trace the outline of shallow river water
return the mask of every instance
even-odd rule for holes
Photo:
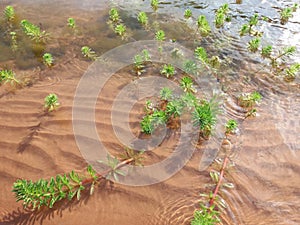
[[[153,40],[156,27],[165,30],[167,43],[174,42],[192,51],[199,46],[205,47],[209,56],[218,56],[221,61],[221,67],[211,72],[211,86],[216,90],[209,90],[222,96],[223,119],[236,119],[239,124],[238,132],[230,138],[232,142],[230,162],[233,166],[226,171],[225,179],[234,184],[234,188],[220,193],[228,206],[221,214],[223,224],[243,224],[247,225],[268,224],[285,225],[300,224],[300,116],[300,74],[291,82],[285,81],[281,75],[276,75],[269,61],[261,57],[259,53],[250,52],[247,48],[248,41],[253,38],[249,35],[239,36],[239,30],[256,12],[260,18],[255,30],[262,32],[261,46],[273,45],[273,55],[278,55],[286,46],[296,46],[298,51],[286,59],[286,64],[300,63],[300,7],[285,25],[280,24],[280,10],[298,1],[271,0],[235,1],[178,1],[174,0],[160,1],[158,9],[155,13],[147,0],[143,1],[133,0],[129,1],[117,0],[112,1],[86,0],[49,1],[43,0],[1,0],[0,11],[4,10],[5,6],[11,5],[15,8],[17,20],[26,19],[50,33],[50,39],[46,46],[45,52],[51,52],[55,60],[54,66],[50,69],[46,68],[38,58],[38,54],[30,49],[30,42],[20,35],[20,48],[15,52],[11,51],[10,44],[1,17],[0,52],[0,69],[11,68],[26,85],[21,88],[14,88],[6,84],[0,86],[0,224],[66,224],[79,225],[83,224],[136,225],[190,224],[194,210],[199,209],[200,193],[206,193],[211,190],[210,183],[209,170],[214,167],[213,158],[223,158],[223,152],[214,145],[198,146],[186,165],[169,179],[149,185],[135,187],[119,184],[101,184],[92,196],[84,193],[81,201],[61,202],[52,209],[43,209],[38,212],[23,209],[21,203],[17,203],[11,190],[14,181],[20,178],[35,180],[52,177],[59,173],[66,173],[72,170],[81,171],[86,167],[86,163],[76,143],[72,121],[72,108],[77,86],[81,78],[93,62],[82,57],[81,47],[88,44],[99,56],[119,46],[142,40]],[[97,132],[104,146],[113,154],[119,153],[122,145],[116,136],[111,124],[111,110],[119,90],[134,79],[129,68],[123,68],[104,86],[95,106]],[[176,132],[165,139],[153,153],[147,153],[146,165],[166,159],[172,152],[180,135]],[[237,97],[242,93],[256,90],[262,95],[262,100],[258,106],[256,116],[245,118],[245,111],[237,103]],[[112,7],[119,9],[122,20],[127,28],[127,38],[123,39],[115,34],[108,23],[109,18],[108,11]],[[215,10],[225,3],[229,3],[231,21],[225,23],[222,28],[216,28],[214,23]],[[140,131],[139,124],[145,99],[133,106],[130,115],[130,128],[137,137]],[[43,104],[45,96],[50,93],[56,93],[61,101],[58,111],[49,114],[44,113]],[[198,15],[205,15],[211,27],[211,34],[205,38],[196,32]],[[140,11],[146,11],[152,28],[144,29],[135,18]],[[68,17],[73,17],[77,24],[76,35],[67,25]],[[192,18],[184,19],[183,14],[186,9],[191,9],[193,14]],[[198,77],[200,85],[206,75],[206,71],[201,71],[202,77]],[[145,77],[158,71],[154,68],[147,71]],[[83,101],[90,101],[85,95]]]

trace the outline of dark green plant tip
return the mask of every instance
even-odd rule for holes
[[[190,19],[188,18],[192,17],[192,11],[190,9],[186,9],[184,13],[184,18],[186,19]]]
[[[60,104],[58,101],[58,98],[56,94],[52,93],[48,95],[47,95],[44,100],[44,107],[48,112],[52,112],[52,111],[57,109]]]

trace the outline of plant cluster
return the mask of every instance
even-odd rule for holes
[[[44,100],[44,108],[49,112],[51,112],[57,109],[60,104],[58,101],[58,98],[56,94],[52,93],[48,95],[47,95]]]
[[[4,14],[5,18],[8,23],[12,23],[14,21],[15,17],[15,11],[13,7],[9,5],[7,6],[6,6],[4,10]]]
[[[192,11],[190,9],[186,9],[184,13],[184,18],[186,19],[190,19],[188,18],[192,17]]]
[[[124,23],[123,25],[121,18],[120,20],[120,15],[118,10],[115,8],[111,8],[109,12],[109,14],[110,24],[111,24],[114,31],[117,35],[121,36],[122,39],[126,38],[125,37],[126,32],[127,28],[126,27]]]
[[[142,54],[138,54],[134,56],[134,69],[138,76],[140,76],[144,71],[145,73],[144,67],[145,69],[145,62],[150,60],[150,56],[148,51],[149,50],[145,49],[140,53]]]
[[[142,25],[146,27],[147,27],[149,22],[148,21],[148,17],[146,13],[144,12],[140,12],[137,17],[138,20],[141,24]]]
[[[167,64],[163,65],[163,67],[160,71],[161,75],[163,75],[167,77],[168,78],[172,77],[174,76],[176,71],[175,70],[174,66],[170,64]]]
[[[213,68],[218,69],[220,67],[221,63],[221,62],[218,56],[212,56],[210,59],[208,56],[206,50],[202,47],[197,47],[194,51],[194,53],[195,57],[203,63],[210,65]]]
[[[297,8],[299,8],[299,6],[296,2],[292,7],[287,7],[282,9],[280,13],[280,20],[282,25],[283,23],[283,25],[287,23],[290,18],[293,17],[293,12],[296,12]]]
[[[184,92],[181,96],[175,97],[170,89],[166,87],[162,88],[160,92],[160,98],[157,104],[152,104],[154,103],[148,101],[146,107],[146,114],[143,118],[140,124],[142,132],[148,134],[152,134],[159,126],[168,124],[172,127],[179,127],[175,124],[179,121],[175,120],[184,113],[188,113],[192,115],[192,121],[194,126],[199,128],[200,136],[206,139],[208,139],[211,134],[216,123],[216,117],[219,112],[219,106],[214,97],[209,101],[202,99],[198,99],[194,94],[196,91],[193,85],[193,80],[189,77],[183,77],[180,81],[180,86]]]
[[[215,24],[217,28],[219,28],[223,26],[225,22],[226,21],[230,21],[231,19],[228,15],[229,10],[229,6],[228,3],[226,3],[224,4],[217,9],[215,15]]]
[[[247,34],[257,36],[261,36],[261,33],[253,29],[253,27],[257,25],[258,24],[259,16],[258,14],[254,14],[250,19],[250,21],[246,24],[242,25],[242,28],[240,30],[240,36],[243,36]]]
[[[248,42],[248,48],[251,52],[255,52],[258,51],[259,45],[260,47],[261,39],[258,37],[256,37],[254,38]]]
[[[45,31],[41,31],[40,27],[37,26],[24,19],[25,20],[22,20],[20,24],[24,32],[27,36],[31,38],[31,40],[35,41],[37,43],[44,43],[48,40],[49,34]]]
[[[211,32],[211,28],[205,16],[204,15],[200,15],[197,20],[198,31],[199,31],[202,36],[206,36]]]
[[[151,0],[151,6],[155,12],[158,8],[159,2],[158,0],[157,0]]]
[[[238,125],[237,121],[233,119],[229,119],[226,124],[225,127],[226,129],[225,134],[231,134],[235,132],[238,126]]]
[[[20,84],[19,79],[18,81],[15,77],[15,73],[11,70],[0,70],[0,83],[1,85],[4,81],[4,83],[8,83],[8,81],[11,85]]]
[[[67,22],[67,26],[70,28],[76,33],[78,32],[77,29],[77,27],[75,19],[70,17],[71,18],[68,18]]]
[[[53,65],[54,60],[52,54],[48,53],[45,53],[42,58],[43,58],[43,63],[48,67],[54,66]]]
[[[81,48],[81,52],[83,56],[91,60],[96,60],[98,57],[94,51],[89,47],[88,46],[84,46]]]
[[[257,110],[254,107],[261,101],[262,97],[260,93],[256,91],[249,93],[244,93],[240,95],[238,99],[238,103],[239,105],[247,110],[246,117],[251,116],[255,116]]]

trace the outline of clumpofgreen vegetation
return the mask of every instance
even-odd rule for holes
[[[5,7],[4,12],[5,20],[9,23],[13,22],[15,18],[15,11],[13,7],[9,5]]]
[[[262,97],[259,92],[255,91],[251,93],[246,93],[242,94],[239,98],[239,105],[246,108],[250,108],[252,107],[260,101]]]
[[[53,65],[54,60],[52,54],[48,53],[45,53],[42,58],[43,58],[43,63],[48,67],[54,66]]]
[[[204,15],[200,15],[197,20],[198,31],[199,31],[202,36],[206,36],[211,32],[211,28],[205,16]]]
[[[194,50],[195,56],[195,57],[204,63],[207,63],[208,62],[208,58],[206,50],[202,47],[198,47]]]
[[[111,8],[109,12],[109,16],[110,20],[114,23],[116,23],[120,21],[120,17],[119,12],[116,8]]]
[[[5,83],[10,83],[11,85],[20,84],[19,79],[18,81],[15,77],[15,73],[11,70],[0,70],[0,84]]]
[[[125,36],[126,30],[126,26],[123,24],[120,24],[116,25],[114,29],[115,33],[122,37],[123,39]]]
[[[286,60],[285,59],[285,57],[293,55],[296,51],[297,50],[295,46],[290,46],[283,48],[283,50],[279,52],[280,53],[276,56],[270,58],[271,60],[271,64],[273,68],[274,68],[278,67],[279,63],[278,64],[278,59]]]
[[[195,75],[197,74],[197,70],[198,68],[196,62],[195,62],[192,60],[187,60],[186,62],[185,60],[183,67],[184,67],[184,71],[189,74]]]
[[[228,15],[229,10],[229,6],[228,3],[226,3],[224,4],[217,9],[215,15],[215,24],[217,28],[219,28],[223,26],[225,22],[226,21],[230,21],[230,17]]]
[[[25,34],[32,40],[36,42],[37,43],[45,43],[48,39],[49,38],[49,34],[45,31],[41,31],[39,27],[31,23],[26,20],[22,20],[20,24]]]
[[[139,13],[137,18],[140,23],[144,26],[147,27],[148,25],[148,17],[146,13],[145,12],[141,12]]]
[[[196,91],[195,86],[194,88],[193,80],[189,77],[186,76],[182,78],[180,82],[180,86],[183,90],[184,92],[188,92],[195,93]]]
[[[51,112],[57,109],[60,104],[58,101],[58,98],[56,94],[52,93],[48,95],[47,95],[44,100],[44,108],[49,112]]]
[[[246,24],[242,25],[242,28],[240,30],[240,36],[243,36],[247,34],[256,36],[260,36],[262,34],[252,28],[258,24],[259,15],[258,14],[254,14],[250,19],[250,21]]]
[[[256,52],[258,49],[260,45],[261,41],[261,39],[256,37],[257,38],[254,38],[248,42],[248,49],[252,52]]]
[[[194,214],[194,216],[191,222],[191,225],[215,225],[219,223],[221,221],[219,217],[220,212],[216,210],[216,208],[215,206],[207,207],[202,204],[200,204],[200,209],[195,211]]]
[[[73,29],[76,29],[76,24],[75,19],[70,17],[71,18],[68,18],[67,22],[67,26]]]
[[[268,46],[263,47],[261,51],[261,53],[262,57],[266,58],[270,58],[271,56],[272,51],[273,47],[270,45],[266,45]]]
[[[225,126],[226,130],[225,133],[228,134],[234,133],[238,126],[238,125],[237,121],[233,119],[229,119],[226,124]]]
[[[170,101],[172,98],[173,93],[171,89],[167,87],[165,87],[161,89],[160,94],[160,98],[161,100]]]
[[[188,18],[192,17],[192,11],[190,9],[186,9],[184,13],[184,18],[186,19],[190,19]]]
[[[158,41],[164,41],[166,37],[165,36],[165,32],[162,30],[158,30],[155,34],[155,39]]]
[[[107,156],[107,162],[99,162],[106,164],[109,168],[108,170],[102,173],[97,173],[90,164],[88,166],[84,175],[73,171],[69,173],[60,175],[60,174],[50,178],[49,180],[41,179],[35,182],[30,180],[20,179],[14,182],[12,191],[15,195],[17,201],[23,201],[23,207],[28,208],[32,210],[39,209],[42,207],[47,207],[52,208],[59,201],[66,199],[70,201],[75,197],[80,200],[82,191],[89,190],[90,195],[92,195],[96,186],[103,180],[113,177],[116,181],[119,175],[126,175],[119,169],[128,164],[140,165],[142,160],[142,152],[136,152],[128,148],[127,147],[126,153],[121,156],[126,159],[120,162],[116,157]]]
[[[150,56],[148,50],[146,49],[144,49],[141,54],[138,54],[134,56],[134,69],[138,76],[140,76],[144,71],[145,73],[144,67],[145,69],[145,62],[150,60]]]
[[[289,82],[294,80],[296,76],[296,75],[300,70],[300,63],[295,63],[285,70],[285,72],[284,79]]]
[[[169,78],[175,75],[175,71],[176,73],[174,66],[173,66],[170,64],[166,64],[164,65],[163,66],[163,67],[160,71],[161,75],[163,75],[167,77],[168,78]]]
[[[158,8],[159,2],[158,0],[157,0],[151,0],[151,6],[155,12]]]
[[[297,12],[296,11],[299,6],[296,2],[292,7],[287,7],[282,9],[280,13],[280,20],[282,25],[283,23],[283,25],[287,23],[290,18],[293,17],[293,12]]]
[[[161,110],[154,110],[150,113],[152,114],[147,114],[147,115],[143,117],[142,121],[140,123],[141,129],[143,133],[147,134],[151,134],[161,125],[165,125],[168,119],[168,118],[165,111]]]
[[[89,47],[88,46],[84,46],[81,48],[81,52],[83,56],[87,58],[92,60],[96,60],[98,57],[94,51]]]

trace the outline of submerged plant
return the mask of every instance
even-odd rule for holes
[[[87,58],[92,60],[96,60],[98,58],[96,54],[92,49],[87,46],[83,46],[81,49],[82,55]]]
[[[123,24],[120,24],[116,25],[114,29],[115,33],[122,37],[123,39],[125,36],[126,30],[126,26]]]
[[[157,0],[151,0],[151,7],[152,7],[155,12],[158,8],[159,1]]]
[[[10,32],[11,42],[10,47],[11,45],[11,49],[13,52],[17,51],[18,47],[17,38],[16,32],[12,32],[14,31]]]
[[[199,30],[201,35],[206,36],[211,32],[211,29],[209,24],[205,16],[204,15],[200,15],[197,20],[197,22],[198,30]]]
[[[11,70],[0,70],[0,83],[1,85],[4,81],[4,83],[8,83],[8,82],[12,85],[16,84],[20,84],[20,83],[15,77],[15,73]]]
[[[31,23],[26,20],[22,20],[20,24],[25,34],[31,38],[31,40],[35,41],[37,43],[45,43],[48,39],[49,34],[45,31],[41,31],[39,27]]]
[[[146,49],[144,49],[141,54],[138,54],[134,56],[134,69],[137,74],[137,75],[141,75],[144,71],[144,67],[145,67],[144,63],[149,60],[150,60],[150,56],[148,50]]]
[[[278,66],[278,64],[277,60],[280,59],[284,60],[286,56],[290,56],[294,54],[296,51],[297,50],[295,46],[288,46],[290,47],[285,47],[282,51],[281,50],[277,56],[269,58],[271,59],[271,63],[273,68]]]
[[[52,93],[48,95],[47,95],[44,100],[44,108],[49,112],[50,112],[57,109],[57,107],[61,104],[59,104],[57,95],[53,93]]]
[[[208,62],[208,58],[206,50],[202,47],[197,47],[194,52],[196,58],[205,63],[207,63]]]
[[[202,100],[200,103],[195,106],[195,110],[192,114],[193,118],[193,123],[195,127],[199,127],[201,134],[202,138],[208,139],[212,132],[217,120],[217,116],[219,109],[219,107],[214,100],[213,98],[211,101]]]
[[[11,23],[15,18],[15,12],[13,6],[8,5],[8,6],[5,7],[4,11],[4,15],[7,22]]]
[[[160,72],[161,74],[167,76],[165,77],[169,78],[175,75],[175,68],[170,64],[166,64],[164,65],[163,66],[163,67]]]
[[[223,26],[226,20],[227,21],[231,19],[228,17],[227,16],[229,10],[229,6],[228,3],[223,4],[219,9],[218,8],[215,14],[215,24],[217,28],[219,28]]]
[[[254,31],[253,28],[255,26],[258,24],[258,18],[259,18],[258,14],[254,14],[250,19],[250,21],[246,24],[242,25],[242,28],[240,30],[240,36],[243,36],[248,33],[248,34],[252,35],[251,34],[255,36],[259,36],[262,34],[257,31]]]
[[[171,89],[167,87],[165,87],[161,89],[160,94],[160,99],[166,101],[167,101],[171,100],[173,93]]]
[[[156,128],[157,128],[161,125],[162,125],[166,124],[167,120],[168,119],[165,111],[160,110],[156,110],[151,114],[147,114],[147,115],[143,117],[142,121],[140,123],[141,129],[143,133],[148,134],[152,134]]]
[[[300,63],[295,63],[285,70],[284,80],[285,79],[287,81],[293,81],[295,79],[296,75],[300,70]]]
[[[182,113],[184,109],[184,105],[182,101],[179,99],[175,99],[173,100],[168,102],[166,108],[166,112],[169,117],[173,116],[174,118],[179,117]]]
[[[192,11],[190,9],[186,9],[184,13],[184,18],[189,19],[191,16],[192,18]]]
[[[76,29],[76,23],[74,18],[68,18],[67,23],[68,27],[73,28],[71,29]]]
[[[281,24],[283,24],[287,23],[289,19],[293,16],[293,9],[289,7],[282,9],[281,13],[280,11],[280,16]]]
[[[146,13],[145,12],[141,12],[139,13],[137,18],[140,23],[144,26],[147,26],[148,24],[148,17]]]
[[[262,97],[259,92],[255,91],[251,93],[246,93],[241,95],[238,100],[239,101],[239,105],[245,108],[251,108],[257,104],[261,99]]]
[[[251,40],[248,42],[248,49],[252,52],[256,52],[258,50],[261,40],[260,38],[255,38]]]
[[[194,89],[193,80],[189,77],[186,76],[182,78],[180,82],[180,87],[182,88],[184,92],[188,92],[195,93],[196,91],[195,87]]]
[[[263,47],[261,53],[262,57],[266,58],[270,58],[271,56],[272,51],[273,47],[270,45],[265,46],[267,47]]]
[[[162,30],[158,30],[155,34],[155,39],[158,41],[164,41],[165,39],[165,32]]]
[[[109,12],[109,17],[112,22],[116,23],[120,21],[120,18],[118,10],[115,8],[111,8]]]
[[[114,179],[115,181],[119,181],[119,176],[125,176],[125,174],[121,169],[120,171],[119,166],[120,162],[117,157],[113,157],[108,154],[107,156],[107,160],[106,162],[99,160],[97,161],[108,166],[110,170],[105,176],[106,179]]]
[[[43,62],[47,67],[51,67],[53,64],[54,60],[52,54],[48,53],[45,53],[42,58],[43,58]]]
[[[228,134],[234,133],[237,128],[238,124],[236,120],[232,119],[229,119],[226,124],[225,126],[226,130],[225,133]]]
[[[195,62],[192,60],[187,60],[186,62],[185,60],[183,67],[184,67],[184,71],[189,74],[195,75],[197,74],[197,70],[198,68],[196,62]]]
[[[200,209],[195,211],[194,214],[193,218],[191,222],[191,225],[215,225],[219,223],[221,221],[219,217],[220,212],[216,210],[216,208],[214,205],[210,207],[206,207],[205,205],[201,204],[200,205]]]

